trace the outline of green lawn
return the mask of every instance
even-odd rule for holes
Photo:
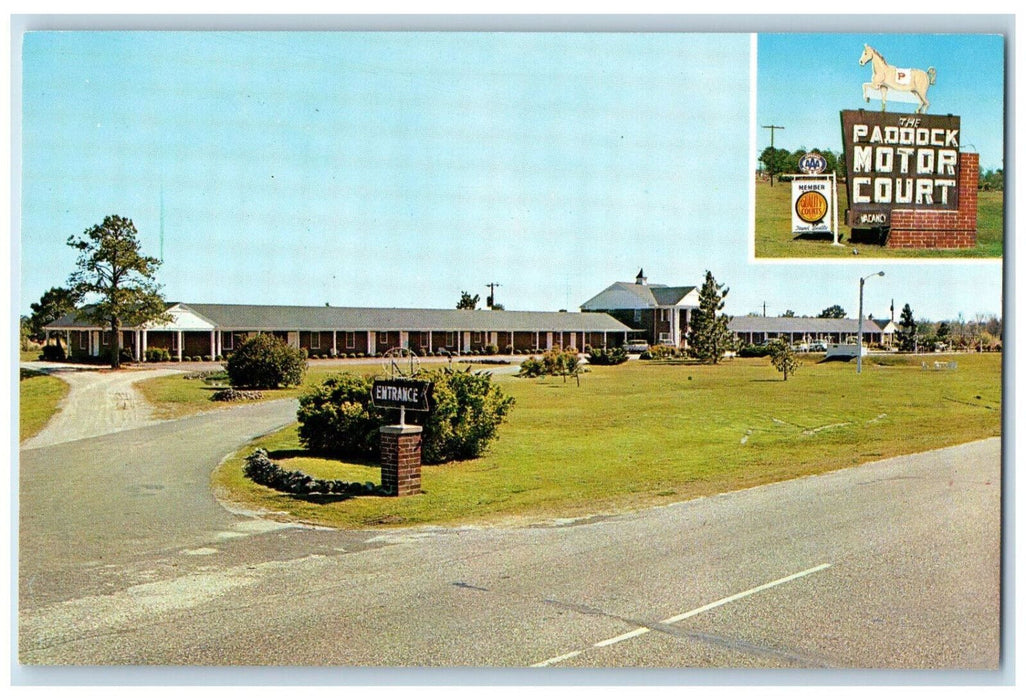
[[[527,380],[506,376],[495,378],[518,402],[485,457],[465,462],[423,467],[423,494],[406,498],[365,497],[348,500],[290,497],[251,483],[242,476],[243,457],[262,445],[285,467],[321,477],[380,483],[379,467],[318,459],[302,452],[293,426],[258,440],[221,465],[212,478],[216,493],[227,499],[281,514],[286,518],[343,527],[501,521],[506,519],[585,516],[677,501],[850,466],[877,459],[950,445],[1001,434],[1001,355],[959,355],[954,371],[923,371],[920,358],[867,358],[861,377],[846,363],[806,364],[786,383],[765,359],[735,360],[719,366],[653,364],[637,361],[616,367],[596,367],[582,377],[581,386],[558,379]]]
[[[70,390],[68,384],[57,378],[23,368],[20,372],[19,391],[20,421],[20,441],[23,441],[39,433],[57,411],[57,406]]]
[[[771,188],[767,182],[757,182],[755,196],[755,257],[760,258],[785,257],[789,258],[812,257],[852,257],[852,247],[859,250],[860,255],[901,258],[998,257],[1003,256],[1003,193],[999,191],[980,191],[978,201],[978,236],[976,248],[961,250],[927,250],[892,249],[869,243],[850,243],[851,229],[843,223],[847,201],[844,183],[838,183],[840,240],[846,247],[833,246],[831,237],[813,239],[809,238],[795,239],[791,231],[791,183],[776,183]]]

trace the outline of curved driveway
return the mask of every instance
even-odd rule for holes
[[[19,659],[24,664],[344,665],[361,666],[809,667],[996,669],[1000,650],[1000,440],[994,439],[616,517],[516,528],[440,528],[355,533],[290,527],[223,509],[209,492],[209,474],[224,455],[249,439],[295,419],[295,401],[278,401],[241,407],[21,452],[20,470]]]

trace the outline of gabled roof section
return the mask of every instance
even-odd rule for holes
[[[858,320],[847,318],[835,319],[831,318],[742,316],[732,318],[728,324],[728,329],[733,332],[776,333],[845,333],[858,334]],[[863,324],[863,333],[880,333],[880,328],[870,319],[864,319]]]
[[[695,286],[683,286],[671,287],[660,284],[640,284],[625,282],[616,282],[581,305],[582,311],[601,311],[623,309],[641,309],[657,307],[684,306],[697,308],[699,302]]]
[[[696,287],[692,286],[688,287],[671,287],[655,286],[651,292],[659,306],[670,306],[685,305],[698,307],[698,296],[696,292]],[[682,304],[689,295],[694,298],[686,300],[693,303]]]

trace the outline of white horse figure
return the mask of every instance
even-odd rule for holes
[[[914,113],[925,113],[930,103],[925,99],[929,86],[936,83],[936,71],[932,66],[927,70],[897,68],[888,64],[882,55],[866,43],[858,65],[863,66],[871,60],[873,69],[872,81],[863,84],[863,95],[866,102],[870,101],[868,89],[880,90],[882,105],[881,111],[886,111],[886,98],[888,89],[904,92],[910,92],[918,98],[920,105]]]

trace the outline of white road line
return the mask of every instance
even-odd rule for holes
[[[673,624],[716,608],[797,579],[829,568],[832,564],[826,563],[761,585],[747,590],[718,600],[687,612],[662,620],[657,624],[664,625]],[[609,646],[650,632],[653,628],[641,627],[624,634],[595,643],[591,648],[599,648]],[[586,651],[582,649],[548,659],[532,665],[532,667],[545,667],[577,656]]]

